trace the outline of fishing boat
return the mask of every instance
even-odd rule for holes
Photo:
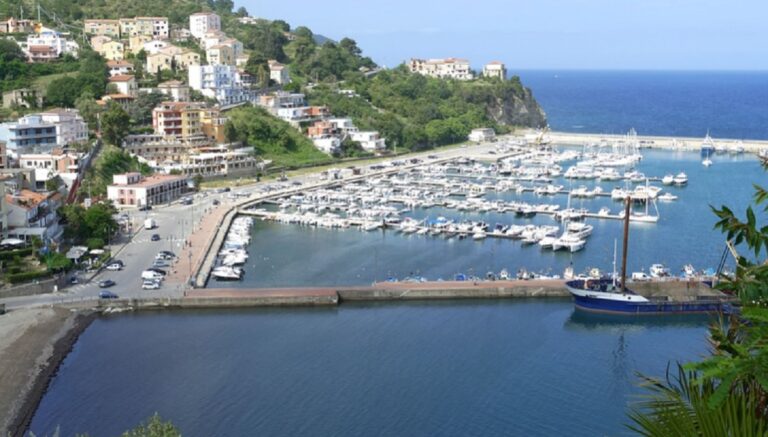
[[[566,281],[566,287],[574,299],[575,309],[584,311],[628,315],[711,313],[730,311],[730,304],[726,301],[719,299],[680,301],[660,300],[651,300],[634,292],[626,286],[626,266],[628,247],[629,225],[629,219],[631,207],[631,201],[628,197],[625,201],[624,226],[624,238],[621,277],[617,278],[615,273],[611,277],[591,278],[582,278]]]

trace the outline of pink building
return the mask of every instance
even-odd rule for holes
[[[169,203],[177,199],[187,192],[189,188],[188,177],[172,175],[159,175],[143,177],[137,172],[113,175],[113,184],[107,187],[107,197],[117,208],[136,207]]]

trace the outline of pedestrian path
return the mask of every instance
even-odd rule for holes
[[[227,212],[230,206],[220,205],[206,214],[196,226],[191,234],[186,240],[182,247],[177,253],[178,257],[173,269],[166,278],[167,284],[187,284],[191,275],[196,270],[195,267],[199,265],[206,255],[205,248],[209,246],[209,242],[214,236],[223,218]]]

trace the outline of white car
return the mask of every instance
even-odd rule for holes
[[[159,289],[160,287],[160,283],[156,281],[144,281],[142,284],[142,289],[148,290]]]
[[[106,270],[113,271],[117,271],[121,270],[123,266],[121,264],[117,263],[112,263],[106,266]]]

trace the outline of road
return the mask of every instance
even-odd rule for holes
[[[157,253],[162,250],[168,250],[180,254],[185,241],[206,212],[216,208],[213,204],[214,199],[220,202],[220,208],[225,208],[234,203],[234,193],[249,196],[267,193],[274,194],[296,188],[295,183],[314,184],[322,181],[318,172],[294,177],[288,182],[280,183],[269,181],[239,187],[228,193],[221,193],[210,190],[196,194],[192,205],[183,205],[178,201],[168,205],[157,206],[148,211],[124,210],[118,216],[125,214],[133,232],[120,235],[111,246],[113,258],[124,262],[125,267],[119,271],[103,270],[97,274],[84,272],[78,275],[81,282],[54,293],[0,299],[0,303],[5,303],[8,310],[25,307],[45,306],[55,304],[97,300],[100,291],[99,282],[109,278],[117,284],[108,289],[122,298],[181,297],[187,287],[186,283],[164,283],[158,290],[142,290],[141,272],[151,266]],[[429,151],[396,158],[400,160],[419,158],[428,161],[427,157],[435,155],[439,160],[482,155],[495,148],[496,144],[488,144],[437,151]],[[153,218],[158,228],[151,230],[142,229],[146,218]],[[160,241],[151,241],[151,235],[157,233],[160,237]],[[191,272],[181,272],[183,277],[188,278]],[[163,269],[168,271],[174,269],[172,265]],[[492,159],[495,155],[485,155]]]

